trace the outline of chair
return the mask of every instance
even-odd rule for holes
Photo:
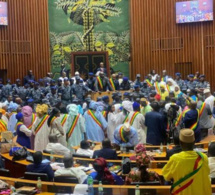
[[[25,172],[24,177],[25,179],[32,180],[38,180],[38,177],[40,177],[41,181],[49,181],[48,177],[46,173],[39,173],[29,172]]]
[[[211,184],[215,184],[215,178],[211,178]]]
[[[77,178],[72,176],[58,176],[60,177],[55,177],[54,180],[54,182],[65,183],[73,183],[78,184],[79,182]],[[55,190],[54,188],[54,192],[59,193],[67,193],[71,194],[72,192],[72,188],[70,187],[58,186],[54,186]]]
[[[73,154],[73,157],[82,158],[86,158],[90,159],[90,156],[79,154]]]
[[[6,177],[10,177],[10,171],[6,169],[0,169],[0,175]]]
[[[88,166],[89,164],[89,162],[82,160],[76,160],[77,163],[84,166]],[[73,154],[73,157],[80,158],[85,158],[90,159],[90,156],[83,155],[79,154]]]
[[[55,182],[66,183],[73,183],[78,184],[79,182],[77,178],[72,176],[57,176],[59,177],[55,177],[54,180]]]
[[[50,154],[51,154],[51,152],[46,150],[43,150],[43,153]]]

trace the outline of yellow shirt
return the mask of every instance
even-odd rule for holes
[[[163,93],[162,91],[160,95],[161,95],[161,100],[164,101],[166,100],[164,99],[168,96],[169,96],[168,90],[167,92],[166,89]]]
[[[193,171],[194,166],[195,162],[198,157],[198,154],[194,151],[183,151],[170,157],[170,159],[168,162],[164,167],[162,171],[163,176],[166,181],[170,181],[172,179],[176,182],[180,179],[182,178]],[[210,195],[212,194],[211,185],[209,177],[210,172],[208,164],[208,160],[207,156],[203,153],[204,159],[203,164],[201,168],[196,174],[194,177],[193,183],[188,187],[182,191],[178,194],[176,195]],[[201,165],[201,161],[200,160],[199,166]]]

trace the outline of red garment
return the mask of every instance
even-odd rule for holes
[[[114,184],[114,178],[111,173],[107,167],[107,163],[105,159],[100,157],[100,158],[95,159],[95,160],[94,162],[101,166],[102,169],[104,173],[104,179],[108,181],[110,184]]]
[[[161,99],[161,96],[158,94],[156,94],[154,98],[158,101],[162,100]]]

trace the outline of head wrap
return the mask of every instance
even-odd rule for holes
[[[46,104],[42,104],[41,108],[43,113],[43,114],[47,114],[48,112],[48,105]]]
[[[98,104],[97,102],[93,101],[91,101],[89,105],[89,108],[95,111],[97,110]]]
[[[24,125],[28,126],[27,127],[31,125],[32,121],[32,117],[33,111],[31,107],[29,106],[24,106],[22,109],[22,113],[24,117]]]
[[[136,145],[134,151],[135,149],[135,153],[141,153],[146,152],[146,149],[144,145],[142,144],[138,144]]]
[[[107,163],[105,159],[100,157],[100,158],[95,159],[94,163],[98,164],[100,166],[101,170],[101,171],[103,174],[103,178],[101,178],[99,179],[107,180],[109,184],[114,184],[114,178],[111,173],[107,167]]]
[[[123,124],[123,130],[126,132],[130,132],[131,127],[129,122],[127,122]]]
[[[139,153],[141,154],[137,154],[136,158],[136,162],[139,167],[144,166],[148,166],[150,163],[150,156],[148,156],[148,155],[144,153]]]
[[[9,113],[12,112],[16,112],[17,108],[18,108],[18,104],[11,102],[10,103],[8,107],[8,111]]]
[[[114,105],[115,109],[114,113],[117,114],[120,108],[121,108],[121,104],[116,104]]]
[[[122,105],[124,109],[130,112],[133,111],[133,105],[131,101],[126,100],[122,102]]]
[[[74,116],[78,115],[79,111],[78,106],[75,104],[69,104],[67,107],[67,108],[69,115]]]
[[[0,109],[0,113],[2,113],[3,115],[7,112],[3,109]]]
[[[136,102],[134,102],[133,105],[133,110],[136,110],[140,108],[140,104]]]
[[[16,114],[16,118],[17,120],[21,120],[23,118],[23,114],[20,112]]]

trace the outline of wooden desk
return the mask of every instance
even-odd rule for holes
[[[153,155],[152,155],[154,159],[165,159],[166,157],[166,152],[162,152],[161,154],[157,153],[153,153]],[[135,153],[120,153],[119,155],[118,153],[118,157],[128,157],[128,158],[135,155]]]
[[[93,149],[95,151],[96,150],[100,150],[102,147],[101,143],[98,144],[97,143]],[[76,151],[81,147],[79,146],[75,146],[71,148],[74,149]]]

